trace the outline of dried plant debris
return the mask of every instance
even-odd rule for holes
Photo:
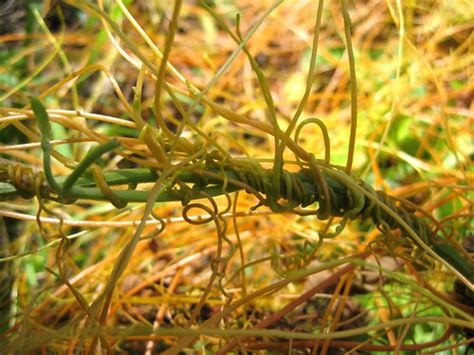
[[[469,352],[472,345],[474,266],[472,254],[472,136],[471,23],[465,2],[430,3],[319,1],[276,2],[178,0],[173,2],[68,0],[39,2],[6,1],[0,7],[0,183],[0,281],[0,347],[4,353],[53,352],[219,353],[280,353]]]

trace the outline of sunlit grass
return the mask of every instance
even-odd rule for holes
[[[341,2],[325,1],[320,26],[316,26],[317,3],[307,1],[285,2],[216,1],[210,8],[184,0],[181,9],[172,6],[160,7],[153,2],[89,2],[71,0],[62,5],[64,15],[41,7],[29,7],[22,32],[0,34],[0,112],[1,164],[14,163],[33,168],[34,174],[45,169],[39,131],[29,106],[30,95],[41,98],[51,121],[52,166],[55,176],[67,176],[96,144],[117,138],[123,149],[102,156],[94,163],[105,172],[122,168],[146,167],[177,175],[187,159],[198,167],[214,149],[234,157],[251,157],[268,169],[280,164],[293,173],[307,166],[297,152],[307,152],[324,161],[327,144],[317,124],[308,124],[300,131],[296,153],[284,138],[286,130],[293,137],[295,124],[314,116],[327,128],[331,153],[329,161],[393,196],[410,200],[426,220],[460,246],[472,229],[472,118],[472,21],[462,0],[455,6],[442,2],[378,2],[349,5],[352,51],[348,50]],[[2,240],[1,266],[8,278],[1,292],[10,300],[1,342],[7,351],[150,351],[168,348],[200,351],[313,349],[314,353],[329,353],[335,348],[376,351],[456,349],[463,352],[470,336],[461,329],[472,327],[472,304],[453,296],[454,274],[394,230],[389,236],[359,220],[349,222],[338,236],[319,245],[320,236],[335,231],[342,218],[322,222],[312,216],[273,212],[267,207],[253,208],[259,203],[254,194],[242,192],[217,197],[189,210],[189,216],[208,218],[214,202],[223,215],[204,224],[191,223],[180,201],[154,204],[132,203],[118,209],[104,201],[79,200],[73,203],[16,199],[0,203],[0,212],[9,231]],[[169,182],[164,176],[158,183],[140,184],[138,188],[157,191]],[[351,124],[358,117],[354,149],[350,148]],[[352,76],[349,55],[355,56]],[[329,270],[342,272],[338,279]]]

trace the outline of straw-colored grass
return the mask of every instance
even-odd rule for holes
[[[466,352],[473,341],[473,281],[463,268],[472,268],[473,117],[473,10],[468,1],[368,1],[363,3],[340,1],[203,1],[66,1],[58,8],[27,6],[14,10],[19,19],[0,34],[0,188],[2,225],[0,231],[0,347],[6,352],[129,352],[152,353],[256,351],[331,353],[338,350],[376,352],[443,351]],[[390,215],[396,221],[388,227],[374,218],[347,220],[338,215],[320,221],[314,214],[324,203],[309,205],[305,210],[281,207],[282,199],[273,200],[239,175],[272,169],[271,187],[282,186],[280,168],[292,173],[307,169],[318,170],[323,197],[328,174]],[[96,197],[72,199],[78,190],[60,191],[51,187],[51,179],[59,180],[59,188],[90,152],[114,139],[118,142],[96,156],[80,178],[97,183]],[[363,180],[377,190],[383,190],[416,219],[426,224],[457,256],[455,266],[410,223],[359,183]],[[135,189],[147,192],[142,201],[123,205],[110,189],[133,190],[126,184],[110,187],[104,182],[120,169],[145,169],[157,176],[145,182],[134,174]],[[212,190],[195,172],[220,181],[214,197],[193,199]],[[29,104],[34,96],[48,111],[42,128],[39,110]],[[176,192],[175,201],[153,203],[160,195]],[[50,152],[52,177],[46,176]],[[235,175],[222,179],[224,169]]]

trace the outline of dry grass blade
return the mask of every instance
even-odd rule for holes
[[[473,206],[473,93],[472,13],[469,2],[335,1],[140,1],[67,0],[43,5],[17,1],[0,7],[0,46],[0,348],[6,353],[55,352],[121,352],[158,353],[299,352],[325,354],[344,352],[470,352],[472,347],[474,317]]]

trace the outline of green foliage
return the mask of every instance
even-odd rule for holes
[[[408,354],[414,349],[460,348],[449,337],[452,325],[467,329],[474,319],[462,306],[441,294],[456,279],[467,290],[474,287],[474,261],[461,246],[472,204],[463,192],[470,189],[466,153],[460,148],[468,135],[463,124],[466,110],[457,95],[468,87],[466,77],[455,66],[467,45],[460,43],[450,58],[434,39],[443,37],[445,32],[430,36],[417,17],[445,21],[440,7],[428,12],[402,3],[377,6],[378,16],[352,22],[368,4],[348,8],[346,1],[314,4],[274,2],[268,9],[252,3],[220,1],[193,3],[179,1],[166,5],[72,0],[73,15],[82,19],[73,26],[58,13],[59,27],[53,34],[42,17],[39,3],[28,10],[24,48],[8,50],[0,59],[13,69],[0,71],[2,114],[0,180],[1,214],[27,220],[25,232],[9,242],[0,265],[19,265],[14,286],[18,297],[15,322],[0,344],[7,352],[44,351],[144,351],[148,349],[178,351],[231,352],[239,348],[304,349],[302,341],[309,341],[314,352],[330,353],[339,339],[345,339],[344,349],[396,349]],[[462,38],[463,29],[455,28],[456,38]],[[39,45],[26,38],[35,35]],[[370,271],[378,275],[369,282]]]

